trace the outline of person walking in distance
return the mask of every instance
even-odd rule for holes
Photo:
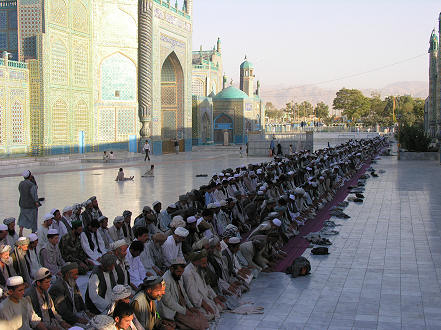
[[[143,150],[145,154],[145,158],[144,161],[146,161],[148,159],[150,162],[150,156],[149,158],[150,150],[150,145],[148,141],[149,140],[146,140],[144,146],[143,145]]]

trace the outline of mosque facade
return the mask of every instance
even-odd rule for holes
[[[264,103],[260,96],[260,82],[255,83],[254,65],[246,59],[240,66],[240,89],[234,87],[232,81],[227,87],[227,78],[219,71],[215,77],[215,84],[210,83],[213,79],[210,73],[211,67],[219,67],[218,63],[222,63],[221,59],[216,61],[216,57],[209,56],[207,61],[204,75],[201,74],[200,62],[204,54],[212,54],[209,52],[200,50],[199,52],[193,52],[193,71],[198,70],[200,75],[206,79],[200,79],[194,74],[193,79],[193,145],[208,144],[223,144],[228,143],[243,144],[247,143],[248,135],[259,132],[265,124],[265,108]],[[219,39],[217,47],[211,51],[221,55]],[[218,88],[220,78],[222,76],[222,88]],[[200,80],[195,83],[195,79]]]
[[[429,51],[429,95],[425,103],[424,123],[426,132],[433,138],[441,138],[441,64],[441,50],[439,46],[439,41],[441,38],[441,14],[440,12],[439,21],[439,30],[437,35],[435,28],[431,33]]]
[[[174,142],[178,140],[181,151],[190,151],[192,146],[192,0],[184,0],[173,4],[168,0],[142,0],[136,1],[114,0],[20,0],[0,0],[0,51],[9,52],[9,64],[18,63],[28,80],[28,92],[21,93],[20,100],[23,106],[21,126],[26,127],[23,140],[27,144],[24,153],[51,154],[125,149],[136,152],[148,138],[156,154],[174,151]],[[11,135],[15,126],[11,124],[4,129],[2,124],[2,136],[0,152],[11,153]],[[3,123],[15,111],[11,102],[2,102],[0,108],[0,119]],[[9,75],[3,78],[10,90],[14,82]],[[10,91],[5,88],[0,88],[0,98]]]

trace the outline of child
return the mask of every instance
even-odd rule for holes
[[[117,176],[115,180],[116,181],[124,181],[133,180],[134,178],[134,176],[128,177],[130,178],[125,178],[125,176],[122,168],[120,168]]]
[[[110,151],[109,159],[115,159],[115,155],[114,155],[113,151]]]
[[[105,150],[104,153],[103,158],[104,162],[107,162],[109,158],[109,156]]]
[[[240,148],[240,157],[243,158],[243,149],[241,145]]]
[[[143,175],[141,176],[144,177],[154,177],[154,165],[152,164],[150,168],[150,170],[146,171],[147,172]]]

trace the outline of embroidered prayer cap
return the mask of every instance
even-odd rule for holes
[[[19,237],[17,241],[16,240],[15,244],[17,247],[20,246],[24,246],[29,245],[30,241],[27,237]]]
[[[113,254],[108,253],[104,255],[103,255],[100,262],[103,267],[108,267],[112,265],[114,265],[117,260],[117,257]]]
[[[113,318],[109,316],[105,315],[95,315],[91,320],[88,325],[88,329],[103,330],[113,330],[115,329],[114,322]]]
[[[72,206],[68,206],[64,207],[62,211],[64,213],[62,214],[69,212],[69,211],[73,211],[73,210]]]
[[[23,278],[20,276],[11,276],[13,277],[9,277],[7,281],[6,286],[10,287],[14,287],[18,286],[22,284],[24,284]]]
[[[68,272],[74,269],[78,269],[78,264],[75,262],[67,262],[66,264],[61,267],[61,273],[64,275]]]
[[[208,254],[206,250],[204,248],[203,250],[195,251],[190,253],[189,256],[189,260],[192,261],[197,261],[202,259],[203,258],[207,257]]]
[[[38,236],[34,233],[32,233],[27,236],[27,237],[29,240],[29,242],[33,242],[37,240],[38,240]]]
[[[176,229],[174,233],[175,234],[181,237],[185,237],[184,238],[188,236],[189,232],[188,230],[183,227],[180,227],[176,228]]]
[[[151,276],[146,278],[145,278],[141,286],[145,289],[151,288],[157,285],[158,284],[162,283],[163,281],[162,277],[158,276]]]
[[[230,237],[228,240],[228,244],[230,244],[235,245],[240,244],[240,238],[238,237]]]
[[[54,218],[53,214],[49,213],[48,213],[46,214],[45,214],[42,220],[43,223],[46,221],[50,220]]]
[[[125,210],[122,215],[124,218],[125,218],[132,215],[132,212],[128,210]]]
[[[101,216],[98,218],[98,222],[101,222],[105,220],[109,220],[108,219],[106,216]]]
[[[182,216],[178,215],[176,216],[174,216],[171,223],[170,222],[170,227],[172,228],[185,227],[186,225],[185,221],[184,221]]]
[[[156,202],[153,202],[152,206],[153,208],[157,205],[162,203],[159,201],[154,201]]]
[[[23,171],[22,175],[26,180],[31,174],[32,173],[28,170],[25,170],[26,171]]]
[[[0,231],[7,231],[8,229],[8,227],[4,224],[0,224]]]
[[[113,223],[116,224],[116,223],[120,223],[124,222],[124,217],[122,216],[116,216],[114,219]]]
[[[51,228],[50,230],[49,228],[47,235],[59,235],[59,233],[57,229],[55,229]]]
[[[11,247],[9,245],[5,244],[0,244],[0,253],[4,253],[8,251],[10,251]]]
[[[76,220],[71,222],[72,228],[72,229],[76,229],[82,226],[82,224],[81,220]]]
[[[272,222],[275,226],[280,227],[282,223],[279,219],[276,218],[272,220]]]
[[[49,277],[52,277],[52,275],[49,269],[45,268],[46,267],[42,267],[38,269],[34,276],[34,280],[37,281],[39,281],[45,279]]]
[[[127,240],[122,239],[117,241],[116,241],[112,243],[111,244],[111,250],[116,250],[116,249],[125,245],[128,246],[127,242],[125,241]]]
[[[186,221],[187,221],[188,224],[197,222],[197,220],[195,216],[192,216],[188,217]]]
[[[128,286],[117,284],[112,290],[112,301],[116,302],[117,301],[128,298],[131,296],[131,288]]]
[[[177,207],[175,203],[168,205],[168,207],[166,208],[176,209]]]
[[[9,224],[14,222],[17,220],[13,217],[8,217],[10,218],[5,218],[3,221],[3,222],[5,225],[9,225]]]
[[[181,257],[176,257],[178,258],[173,259],[171,263],[172,266],[181,265],[185,267],[185,266],[187,263],[185,259]]]

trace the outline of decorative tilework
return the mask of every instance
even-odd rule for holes
[[[177,105],[177,91],[176,84],[170,85],[172,86],[163,85],[161,89],[161,101],[163,106],[168,106],[166,107],[172,106],[176,107]]]
[[[86,134],[88,131],[88,127],[89,123],[88,118],[88,107],[87,103],[83,100],[79,100],[75,108],[74,115],[74,140],[79,132],[83,130]]]
[[[103,61],[101,65],[101,100],[111,100],[132,101],[136,100],[137,72],[136,66],[129,58],[120,53],[115,53]],[[119,91],[119,96],[114,92]]]
[[[68,71],[67,50],[65,44],[59,39],[55,39],[53,42],[51,56],[52,56],[51,61],[52,66],[51,69],[51,82],[54,84],[60,84],[67,85],[68,75]]]
[[[3,144],[4,138],[5,134],[6,136],[6,131],[5,116],[5,112],[4,107],[2,103],[3,97],[3,91],[4,90],[0,89],[0,145]]]
[[[176,115],[176,111],[162,110],[162,128],[161,133],[163,141],[164,140],[172,139],[176,138],[177,120]]]
[[[131,108],[119,108],[117,114],[117,136],[118,140],[126,140],[128,139],[128,135],[136,133],[135,132],[135,109]]]
[[[52,144],[62,146],[68,144],[68,109],[65,101],[59,98],[52,107]]]
[[[175,71],[173,65],[173,64],[170,59],[171,58],[167,58],[163,65],[161,73],[161,81],[164,82],[176,82],[176,78]]]
[[[7,11],[5,10],[1,10],[0,13],[0,29],[7,29]]]
[[[89,23],[88,15],[86,7],[78,0],[75,0],[72,5],[73,15],[73,29],[81,32],[88,33]]]
[[[25,140],[24,137],[24,110],[22,104],[17,101],[12,105],[11,110],[12,132],[12,143],[15,144],[23,144]]]
[[[100,109],[99,120],[99,140],[103,142],[110,141],[108,142],[115,141],[115,112],[114,108],[102,108]]]
[[[50,12],[51,18],[51,22],[67,27],[67,16],[68,18],[67,7],[66,2],[63,0],[51,0],[50,2],[51,6],[51,10]]]
[[[205,96],[205,84],[203,80],[201,79],[197,79],[193,78],[192,83],[192,94],[194,95],[201,96]]]
[[[17,13],[16,9],[12,10],[9,10],[8,13],[8,28],[11,30],[17,30]]]
[[[79,41],[75,40],[73,42],[72,56],[73,68],[73,85],[80,87],[88,87],[88,64],[89,58],[87,45],[82,45]]]
[[[17,80],[27,80],[27,73],[22,71],[10,71],[9,73],[9,77],[12,79]]]

